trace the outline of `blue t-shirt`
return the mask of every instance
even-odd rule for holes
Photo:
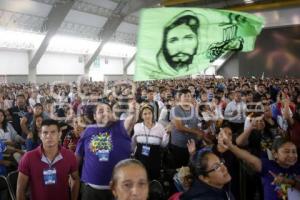
[[[261,160],[262,162],[262,169],[261,173],[262,177],[262,181],[264,189],[264,200],[278,200],[287,199],[287,190],[290,186],[284,184],[276,185],[272,185],[273,180],[274,180],[273,176],[268,172],[271,171],[276,174],[280,174],[280,173],[289,178],[295,178],[295,177],[300,175],[300,167],[299,162],[295,165],[288,168],[283,168],[278,165],[275,161],[269,160],[266,158]]]
[[[124,125],[124,121],[118,120],[111,125],[107,127],[97,127],[96,125],[86,128],[77,144],[76,155],[77,155],[83,158],[83,163],[82,176],[81,178],[83,182],[101,186],[108,186],[111,178],[113,168],[121,160],[129,158],[131,153],[131,140],[126,131]]]
[[[3,153],[6,149],[6,145],[5,144],[1,139],[0,141],[0,160],[3,160]],[[6,175],[7,173],[6,167],[4,165],[0,165],[0,175]]]

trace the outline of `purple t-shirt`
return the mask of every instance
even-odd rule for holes
[[[262,162],[262,169],[261,173],[262,177],[262,181],[264,189],[264,200],[276,200],[287,199],[287,188],[291,186],[288,186],[283,184],[277,185],[272,185],[273,180],[274,180],[273,176],[268,172],[271,171],[276,174],[280,174],[280,173],[289,178],[295,178],[295,177],[300,175],[300,167],[299,163],[289,168],[283,168],[278,165],[275,161],[269,160],[266,158],[261,160]]]
[[[82,181],[86,183],[94,184],[95,185],[108,186],[111,178],[113,168],[121,160],[129,158],[131,153],[131,140],[126,131],[124,127],[124,121],[118,120],[111,125],[107,127],[101,127],[91,126],[86,128],[77,144],[76,155],[77,155],[83,158]]]

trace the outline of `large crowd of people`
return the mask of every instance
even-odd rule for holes
[[[290,196],[300,196],[300,167],[297,157],[300,146],[300,80],[289,78],[251,78],[239,77],[226,79],[217,77],[216,77],[138,82],[123,81],[117,82],[93,82],[85,80],[69,83],[65,82],[33,84],[0,83],[0,174],[5,175],[14,170],[19,170],[16,195],[18,200],[29,198],[35,200],[48,199],[65,200],[69,199],[96,200],[161,199],[180,200],[286,200]]]

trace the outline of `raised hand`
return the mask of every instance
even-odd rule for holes
[[[188,139],[187,146],[188,150],[190,155],[193,155],[196,151],[196,147],[195,140],[194,139],[190,139],[189,141]]]

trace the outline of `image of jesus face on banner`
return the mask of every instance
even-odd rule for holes
[[[177,71],[183,69],[188,70],[190,64],[192,64],[195,55],[196,55],[198,47],[198,30],[200,26],[198,18],[190,11],[184,11],[169,22],[165,27],[163,33],[163,39],[162,46],[160,50],[157,55],[158,64],[160,68],[164,68],[168,66]]]

